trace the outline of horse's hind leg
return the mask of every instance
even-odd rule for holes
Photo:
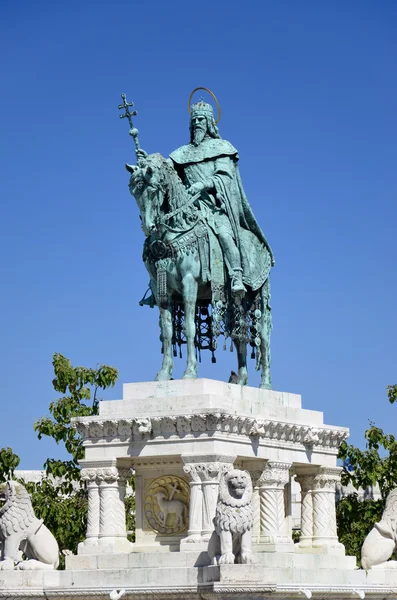
[[[242,385],[247,385],[248,381],[247,360],[247,347],[246,343],[242,342],[236,342],[236,346],[238,361],[238,377],[237,384]]]
[[[263,285],[261,294],[262,296],[262,307],[261,326],[260,338],[261,342],[260,346],[261,352],[260,362],[261,374],[261,379],[260,388],[271,389],[271,371],[270,373],[271,358],[270,341],[272,326],[272,319],[270,303],[270,281],[268,279]]]
[[[187,343],[187,365],[181,379],[195,379],[197,376],[197,361],[195,351],[195,337],[196,333],[195,314],[198,289],[198,285],[193,275],[189,273],[182,279],[182,285],[184,304],[184,331]]]
[[[160,307],[160,321],[161,337],[163,348],[163,358],[161,370],[156,375],[155,381],[165,381],[171,378],[173,368],[172,345],[172,336],[173,332],[172,319],[172,305],[171,300],[169,297],[166,304]]]

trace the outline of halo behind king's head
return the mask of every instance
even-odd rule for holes
[[[201,90],[208,92],[214,100],[216,104],[217,110],[217,119],[215,120],[215,124],[218,124],[221,116],[221,111],[219,103],[215,95],[212,91],[207,88],[203,87],[196,87],[191,93],[188,100],[188,109],[191,119],[197,116],[210,116],[214,119],[214,111],[212,105],[204,101],[203,97],[197,102],[195,104],[191,104],[192,98],[195,92]]]

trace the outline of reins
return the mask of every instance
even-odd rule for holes
[[[159,221],[159,225],[164,225],[167,221],[181,212],[192,204],[200,197],[201,193],[202,192],[199,192],[182,205],[177,208],[173,211],[163,216]]]

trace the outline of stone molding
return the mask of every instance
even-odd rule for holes
[[[145,458],[137,457],[131,457],[132,466],[131,468],[135,471],[139,469],[144,470],[155,470],[161,468],[168,467],[172,469],[181,469],[184,463],[179,459],[171,459],[165,458],[158,456]]]
[[[252,417],[247,417],[224,413],[203,413],[198,414],[126,419],[102,419],[98,417],[82,417],[73,420],[73,425],[84,440],[96,440],[100,439],[125,441],[129,439],[145,441],[150,437],[177,435],[181,437],[191,434],[206,434],[215,432],[226,433],[264,439],[289,445],[300,445],[306,448],[311,448],[317,446],[337,450],[342,441],[348,438],[349,432],[344,428],[317,427],[275,420],[259,420]]]
[[[172,600],[176,598],[194,600],[218,600],[226,596],[233,600],[240,600],[243,595],[265,598],[275,597],[282,599],[287,597],[299,600],[312,597],[316,600],[326,598],[337,600],[341,598],[359,599],[365,597],[375,600],[382,600],[386,597],[394,598],[396,594],[396,587],[379,584],[364,584],[344,585],[332,584],[328,585],[318,584],[268,584],[247,582],[246,584],[213,582],[179,586],[177,587],[148,585],[144,588],[128,586],[124,598],[148,599],[155,598],[159,600]],[[73,600],[77,598],[81,600],[109,599],[110,594],[113,590],[113,586],[91,589],[76,586],[73,590],[69,587],[32,587],[28,590],[10,588],[0,591],[0,598],[7,600],[36,600],[61,598],[65,600]]]

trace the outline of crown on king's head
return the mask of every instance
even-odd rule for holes
[[[214,113],[213,108],[210,104],[205,102],[203,98],[202,98],[196,103],[191,105],[190,117],[193,118],[200,115],[207,116],[214,116]]]

